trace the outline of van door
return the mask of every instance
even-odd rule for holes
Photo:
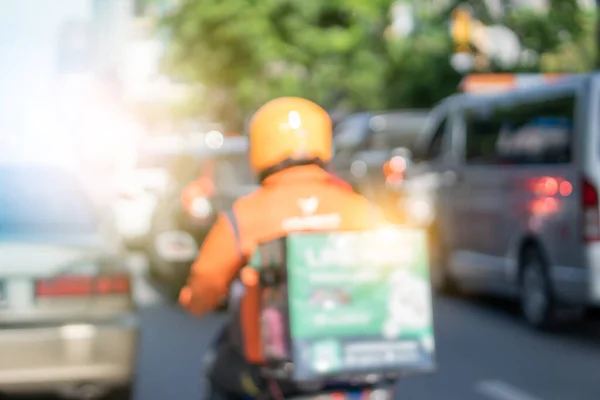
[[[453,242],[456,233],[453,228],[457,226],[455,209],[457,202],[455,196],[453,175],[458,166],[454,157],[454,147],[455,143],[452,139],[452,117],[448,110],[443,110],[443,114],[431,123],[429,130],[429,135],[423,137],[423,143],[427,145],[416,147],[415,164],[407,170],[403,192],[403,209],[406,214],[406,220],[414,224],[429,226],[430,242],[432,264],[437,268],[444,267],[447,244]]]
[[[465,108],[460,114],[458,126],[464,135],[464,158],[458,173],[460,182],[454,189],[456,198],[460,199],[455,210],[459,233],[453,247],[454,252],[451,258],[451,270],[461,281],[471,284],[503,288],[504,255],[507,236],[503,230],[508,197],[509,197],[506,171],[498,162],[496,155],[496,148],[501,129],[500,123],[495,117],[497,105],[488,101]]]
[[[503,241],[496,242],[495,255],[503,252],[512,259],[506,265],[506,276],[515,284],[517,275],[517,250],[525,237],[535,238],[546,260],[555,290],[562,296],[563,289],[572,287],[583,275],[579,270],[581,251],[579,245],[581,239],[580,220],[580,204],[572,194],[576,192],[580,179],[580,169],[578,165],[575,141],[581,132],[576,116],[578,104],[576,87],[553,89],[509,102],[499,110],[503,123],[503,136],[497,146],[498,158],[502,163],[510,194],[505,211]]]
[[[577,218],[568,205],[573,199],[568,195],[564,196],[559,193],[560,186],[571,185],[575,178],[571,151],[575,104],[575,93],[557,93],[545,92],[539,95],[513,96],[485,107],[480,104],[463,112],[466,142],[463,173],[466,208],[463,240],[455,249],[452,266],[462,280],[488,290],[515,293],[516,286],[518,252],[525,239],[532,238],[540,245],[550,264],[567,265],[574,255],[576,237],[573,223]]]

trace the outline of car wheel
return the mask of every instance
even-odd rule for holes
[[[447,295],[455,295],[459,294],[459,290],[454,280],[448,271],[449,250],[441,235],[437,234],[434,227],[429,242],[432,247],[431,252],[431,279],[432,287],[435,292]]]
[[[187,280],[190,268],[195,258],[197,251],[197,246],[195,241],[191,235],[184,231],[160,231],[155,235],[154,240],[149,250],[150,258],[150,272],[151,278],[168,297],[172,301],[176,300],[181,289]],[[171,254],[163,248],[168,241],[171,245],[180,246],[186,248],[184,255],[178,254]]]
[[[536,248],[532,247],[525,250],[525,253],[522,259],[521,271],[520,296],[521,310],[527,324],[536,329],[548,329],[554,326],[556,313],[556,305],[546,267],[544,260]]]

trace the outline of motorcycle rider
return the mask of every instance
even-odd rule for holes
[[[249,128],[250,156],[251,166],[260,179],[261,187],[251,194],[236,201],[230,211],[220,215],[203,243],[197,259],[191,269],[187,284],[180,292],[179,303],[193,314],[202,315],[218,307],[259,243],[281,237],[292,231],[359,230],[374,228],[382,221],[381,213],[365,198],[353,192],[349,185],[330,174],[326,169],[332,157],[332,124],[327,112],[315,103],[301,98],[285,97],[272,100],[261,107],[252,118]],[[230,309],[237,313],[228,324],[228,329],[214,350],[214,359],[207,374],[210,385],[209,398],[240,398],[259,395],[265,388],[265,382],[259,377],[258,366],[263,360],[259,339],[259,295],[257,287],[246,287],[243,293],[233,293],[234,299],[230,300]]]

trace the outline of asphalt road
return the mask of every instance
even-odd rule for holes
[[[440,298],[435,303],[439,370],[431,376],[411,377],[399,383],[397,400],[598,400],[600,396],[600,318],[592,319],[559,333],[543,334],[531,331],[523,326],[514,308],[510,304],[493,301]],[[134,391],[135,400],[197,400],[201,398],[202,388],[201,359],[211,338],[224,321],[223,315],[213,315],[200,319],[191,317],[176,307],[168,305],[139,277],[136,290],[143,304],[142,319],[143,329],[140,346],[138,376]]]
[[[514,309],[505,303],[454,299],[437,299],[436,306],[439,370],[434,375],[408,378],[398,384],[398,399],[419,400],[598,400],[600,396],[600,322],[591,320],[561,333],[546,335],[533,332],[522,326]],[[192,318],[176,308],[164,305],[154,305],[143,312],[144,329],[141,347],[139,375],[135,396],[136,400],[159,400],[176,398],[180,400],[200,399],[201,394],[201,359],[208,342],[223,321],[223,316],[214,315],[201,319]]]

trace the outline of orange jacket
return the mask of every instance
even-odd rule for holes
[[[226,213],[220,216],[204,241],[196,261],[192,266],[187,285],[181,292],[180,303],[192,313],[201,315],[217,307],[223,298],[228,294],[229,286],[260,243],[280,237],[291,231],[346,230],[362,230],[377,226],[382,220],[379,210],[366,199],[352,191],[348,185],[317,166],[308,165],[289,168],[268,177],[257,191],[236,201],[233,206],[235,224]],[[259,301],[258,288],[247,289],[241,301],[242,337],[247,358],[252,362],[260,362],[262,358],[259,341],[258,312]]]

